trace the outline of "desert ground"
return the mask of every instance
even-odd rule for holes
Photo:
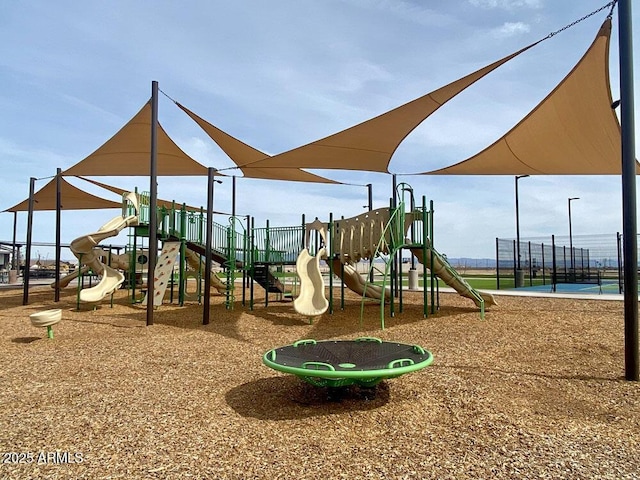
[[[53,303],[53,291],[47,286],[32,287],[28,305],[22,306],[22,290],[0,290],[0,479],[165,479],[188,478],[233,479],[455,479],[482,478],[625,479],[640,478],[640,384],[624,380],[623,302],[502,296],[482,321],[471,300],[441,292],[439,312],[424,319],[421,293],[404,293],[404,311],[386,319],[386,329],[380,330],[379,304],[366,302],[361,323],[359,297],[348,295],[344,307],[316,318],[312,324],[294,311],[291,303],[257,300],[253,311],[238,302],[228,311],[221,296],[211,296],[211,324],[202,326],[202,304],[164,305],[154,312],[154,326],[146,326],[146,308],[129,303],[125,289],[93,309],[87,305],[76,310],[75,289],[63,291],[60,303]],[[261,364],[265,351],[303,339],[353,339],[362,335],[419,345],[432,352],[435,361],[428,368],[380,383],[374,392],[348,387],[340,397]],[[47,339],[46,330],[31,326],[29,314],[51,308],[62,308],[62,321],[54,327],[54,339]]]

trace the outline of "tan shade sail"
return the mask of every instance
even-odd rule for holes
[[[324,177],[296,168],[282,168],[278,167],[274,168],[243,167],[239,167],[245,178],[272,180],[293,181],[318,183],[331,184],[341,184],[343,183]]]
[[[101,198],[86,192],[70,184],[63,178],[61,181],[61,210],[101,209],[118,208],[122,208],[122,203],[108,200]],[[41,189],[34,193],[34,210],[39,211],[56,210],[56,199],[57,195],[56,182],[55,177]],[[29,199],[27,199],[4,211],[7,212],[15,212],[28,211],[29,207]]]
[[[151,114],[151,105],[148,101],[140,111],[109,140],[86,158],[63,172],[63,175],[108,176],[150,176]],[[190,157],[185,153],[171,140],[159,123],[157,129],[157,176],[174,176],[207,175],[207,168]]]
[[[267,168],[278,167],[287,167],[356,170],[388,173],[388,166],[394,152],[407,135],[442,105],[472,84],[503,64],[537,44],[537,42],[504,58],[434,91],[374,118],[327,137],[289,151],[264,159],[257,158],[247,166]]]
[[[122,195],[131,191],[110,185],[90,179],[83,177],[76,177],[105,189],[117,194]],[[157,207],[164,207],[170,209],[175,205],[176,208],[179,209],[184,205],[178,202],[169,201],[161,199],[157,199]],[[185,205],[185,209],[189,211],[199,211],[204,210],[200,207],[196,207]],[[213,213],[217,213],[218,214],[223,212],[214,211]]]
[[[603,24],[591,46],[573,69],[551,93],[532,111],[505,135],[486,149],[464,161],[448,167],[423,173],[441,175],[519,175],[523,174],[538,175],[566,175],[621,174],[621,133],[618,119],[613,109],[608,70],[611,23],[609,18]]]
[[[197,115],[182,105],[176,102],[177,106],[193,119],[227,155],[240,169],[245,177],[250,178],[276,180],[280,180],[336,184],[341,183],[330,179],[304,171],[298,168],[265,168],[261,166],[249,167],[243,165],[251,164],[263,159],[270,158],[269,155],[248,145],[223,131]]]

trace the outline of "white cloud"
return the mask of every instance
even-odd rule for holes
[[[468,0],[471,5],[483,8],[499,8],[508,10],[512,10],[518,8],[529,8],[538,9],[543,7],[543,0]]]
[[[375,1],[367,0],[350,0],[353,3],[367,9],[374,8],[382,12],[387,15],[391,15],[401,20],[431,27],[441,26],[445,24],[451,24],[453,20],[452,17],[437,10],[432,8],[425,8],[422,4],[401,0],[379,0]]]
[[[68,158],[51,151],[41,148],[16,144],[10,139],[0,137],[0,156],[5,160],[8,165],[12,165],[14,168],[4,170],[4,176],[12,177],[23,174],[25,169],[30,168],[37,164],[54,165],[51,175],[55,175],[55,168],[66,164]]]
[[[506,22],[500,27],[492,31],[493,35],[498,38],[503,38],[510,37],[521,34],[530,32],[530,26],[522,22]]]

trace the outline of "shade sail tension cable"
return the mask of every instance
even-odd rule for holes
[[[608,7],[612,8],[606,18],[612,18],[613,14],[613,11],[618,0],[614,0],[588,14],[561,28],[560,29],[550,33],[545,39],[550,38],[572,27],[594,15],[607,8]]]

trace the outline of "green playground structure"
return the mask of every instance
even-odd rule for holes
[[[206,248],[207,211],[172,202],[164,202],[156,208],[156,238],[163,243],[154,274],[153,306],[161,306],[168,291],[168,302],[182,305],[188,300],[202,301],[205,295],[203,282],[209,274],[209,284],[225,297],[225,307],[232,310],[239,300],[236,290],[241,285],[241,303],[253,309],[255,284],[265,289],[265,306],[275,293],[277,302],[295,298],[294,309],[310,319],[334,308],[334,276],[340,279],[340,309],[345,307],[345,287],[362,296],[360,316],[362,322],[365,301],[370,298],[380,302],[380,323],[384,329],[386,311],[392,316],[403,311],[403,274],[401,262],[404,250],[411,252],[412,266],[410,273],[418,277],[416,259],[420,264],[425,285],[422,289],[424,316],[435,313],[439,307],[439,288],[436,276],[477,305],[484,319],[485,306],[496,303],[491,295],[474,290],[433,246],[434,230],[433,201],[428,204],[423,195],[421,207],[416,205],[411,186],[402,183],[394,187],[394,196],[387,206],[351,218],[335,220],[330,213],[327,224],[317,220],[308,224],[303,214],[300,225],[284,227],[256,226],[254,217],[227,216],[228,224],[212,222],[210,252]],[[108,223],[117,227],[99,230],[105,238],[127,227],[128,241],[124,255],[107,255],[93,270],[101,267],[112,276],[112,281],[103,288],[83,292],[79,282],[78,299],[99,300],[98,296],[110,294],[122,283],[129,288],[131,301],[146,303],[149,296],[145,282],[150,233],[150,203],[148,193],[137,193],[123,196],[123,213]],[[99,254],[88,248],[98,234],[91,234],[73,241],[83,247],[83,255],[94,259]],[[220,274],[206,271],[204,258],[209,253],[213,262],[220,266]],[[369,261],[369,271],[365,277],[353,267],[363,259]],[[324,260],[328,266],[328,276],[320,271],[319,260]],[[194,278],[196,282],[195,293],[187,290]],[[85,270],[79,268],[81,281]],[[325,300],[326,282],[329,298]],[[124,274],[117,273],[116,269],[124,270]],[[305,261],[300,263],[303,253]]]

